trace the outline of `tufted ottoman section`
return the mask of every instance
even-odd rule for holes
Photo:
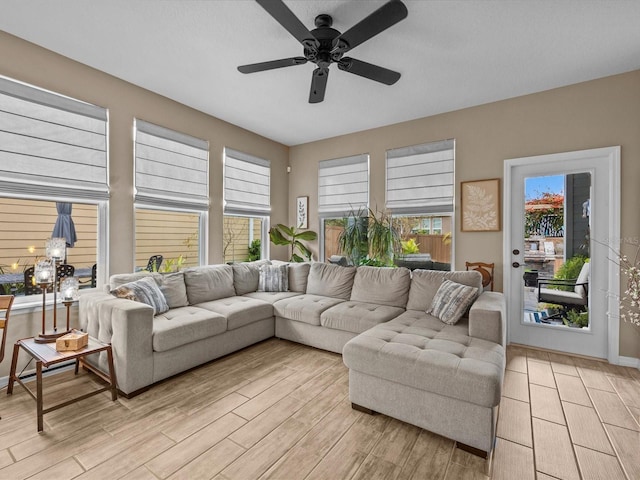
[[[391,321],[366,331],[345,345],[342,358],[349,368],[412,387],[488,407],[496,406],[500,401],[505,359],[504,349],[501,345],[467,336],[468,324],[447,325],[425,313],[410,310]]]
[[[349,341],[343,348],[343,361],[349,369],[350,399],[356,408],[360,407],[385,414],[450,438],[482,452],[483,456],[492,449],[495,436],[496,408],[500,401],[505,365],[505,348],[499,344],[469,336],[468,319],[463,319],[455,325],[448,325],[422,311],[408,310],[395,319],[373,327]]]

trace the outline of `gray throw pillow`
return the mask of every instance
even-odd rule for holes
[[[113,290],[111,290],[111,294],[119,298],[123,298],[147,304],[153,308],[155,315],[163,313],[170,309],[163,294],[156,282],[152,277],[145,277],[136,281],[124,284]]]
[[[445,323],[452,325],[458,322],[474,301],[478,293],[478,288],[467,286],[448,280],[444,280],[437,291],[430,308],[426,313],[430,314],[438,318]]]
[[[260,273],[258,291],[267,292],[288,292],[288,265],[284,264],[285,265],[263,265],[260,269]]]

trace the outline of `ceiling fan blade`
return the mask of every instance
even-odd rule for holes
[[[239,66],[238,69],[241,73],[245,73],[245,74],[258,72],[268,70],[291,66],[300,65],[307,63],[307,60],[303,57],[294,57],[290,58],[257,63]]]
[[[319,103],[323,101],[325,94],[329,71],[329,68],[316,68],[313,72],[310,93],[309,99],[309,103]]]
[[[348,57],[343,57],[338,64],[338,68],[341,70],[370,79],[387,85],[391,85],[397,82],[401,76],[401,73],[359,60]]]
[[[261,6],[279,23],[305,47],[316,52],[319,46],[319,41],[313,35],[304,25],[283,2],[282,0],[255,0]]]
[[[334,42],[332,53],[344,53],[352,49],[407,17],[408,13],[406,6],[399,0],[392,0],[385,4],[338,37]]]

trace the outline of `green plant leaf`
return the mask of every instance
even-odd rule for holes
[[[298,233],[296,236],[297,239],[299,239],[307,241],[312,241],[317,239],[317,233],[313,231],[305,231]]]
[[[271,242],[277,245],[290,245],[290,241],[286,239],[278,229],[274,228],[270,229],[269,234]]]
[[[292,256],[292,257],[291,261],[299,263],[304,262],[304,259],[298,255],[294,253]]]
[[[288,227],[285,225],[281,224],[277,224],[276,228],[281,231],[285,234],[291,237],[295,236],[295,228],[293,227]]]
[[[312,254],[310,250],[303,244],[299,241],[298,240],[294,240],[294,249],[297,248],[306,258],[310,259]]]

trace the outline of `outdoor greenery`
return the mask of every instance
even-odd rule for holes
[[[402,249],[402,253],[405,254],[416,254],[420,253],[419,246],[420,245],[416,242],[414,238],[411,238],[405,241],[401,241]]]
[[[538,198],[527,201],[525,208],[525,237],[540,235],[547,236],[561,236],[564,229],[564,196],[560,194],[548,192],[542,192]]]
[[[311,260],[312,253],[307,246],[302,243],[301,240],[308,241],[312,241],[317,239],[317,233],[309,230],[302,231],[295,227],[288,227],[282,224],[279,224],[269,230],[270,241],[276,245],[290,246],[290,261],[295,262],[300,262]],[[302,256],[298,255],[299,252]]]
[[[253,261],[260,260],[261,256],[261,243],[260,239],[254,239],[248,248],[248,254],[247,261]]]
[[[584,264],[590,260],[582,255],[578,255],[566,260],[557,270],[554,275],[554,279],[559,280],[573,280],[577,279]],[[574,288],[573,284],[569,286],[557,285],[548,285],[549,288],[566,291],[572,291]]]
[[[567,317],[562,319],[564,324],[569,326],[584,327],[588,327],[589,323],[589,316],[588,311],[582,312],[573,309],[569,309],[567,313]]]

